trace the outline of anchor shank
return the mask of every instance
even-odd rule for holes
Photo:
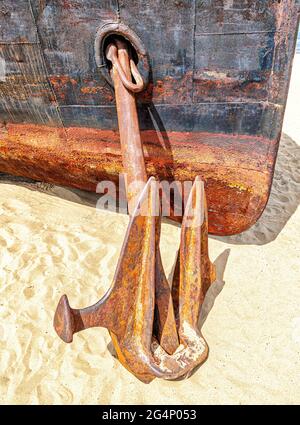
[[[149,382],[156,377],[174,379],[187,375],[207,358],[208,347],[198,326],[198,321],[205,294],[214,276],[214,268],[208,257],[207,212],[203,180],[196,176],[184,213],[182,224],[180,250],[174,275],[172,293],[163,268],[159,246],[161,226],[161,206],[158,181],[153,177],[147,178],[145,162],[139,127],[136,102],[134,94],[143,88],[143,81],[130,57],[126,43],[116,38],[106,49],[107,58],[112,64],[111,72],[115,87],[116,101],[124,169],[126,173],[126,187],[129,206],[130,219],[111,287],[97,303],[89,307],[81,309],[72,309],[66,296],[62,297],[58,305],[54,320],[54,325],[57,333],[66,342],[71,342],[75,333],[90,327],[99,326],[107,328],[110,333],[119,361],[132,373],[144,382]]]
[[[112,77],[114,82],[118,121],[122,154],[123,166],[126,173],[126,185],[127,197],[129,205],[129,213],[131,214],[136,204],[137,199],[143,186],[147,181],[147,176],[138,119],[135,95],[125,87],[119,75],[117,68],[113,65],[112,72]],[[118,58],[127,79],[131,81],[131,72],[128,52],[125,43],[120,41],[116,41],[118,49]]]
[[[121,66],[127,80],[131,80],[131,75],[130,60],[126,44],[119,40],[115,41],[118,51],[118,66],[113,65],[111,73],[114,84],[119,128],[123,165],[126,175],[126,188],[129,207],[129,214],[131,214],[136,204],[139,195],[144,185],[147,181],[147,176],[144,156],[139,126],[135,95],[130,90],[125,87],[119,72],[119,66]],[[159,245],[159,236],[158,234],[155,273],[156,287],[156,298],[155,321],[154,330],[160,342],[166,351],[170,353],[174,352],[179,344],[175,320],[171,291],[163,269]],[[109,58],[114,62],[113,58],[109,53]]]

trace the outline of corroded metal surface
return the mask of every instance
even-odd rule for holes
[[[151,177],[139,199],[138,208],[148,208],[149,215],[143,216],[134,212],[128,227],[111,289],[97,304],[84,309],[72,309],[65,294],[61,299],[55,314],[54,325],[57,333],[66,342],[72,342],[74,334],[87,328],[101,326],[109,330],[120,362],[131,372],[144,382],[149,382],[156,377],[168,379],[183,377],[206,359],[208,352],[208,347],[198,327],[199,314],[205,294],[210,284],[214,279],[214,269],[208,259],[205,205],[203,185],[200,180],[196,180],[190,195],[182,228],[180,254],[174,278],[173,294],[176,306],[176,319],[179,341],[175,351],[169,354],[152,334],[154,323],[154,311],[156,294],[155,287],[157,283],[155,271],[158,253],[160,228],[160,216],[156,215],[158,195],[155,180]]]
[[[217,234],[233,234],[244,230],[254,223],[261,213],[268,198],[273,166],[277,145],[276,141],[262,137],[215,134],[204,132],[180,132],[160,133],[150,130],[141,132],[148,175],[155,175],[161,180],[192,181],[198,174],[204,179],[208,203],[209,221],[209,232]],[[119,135],[118,131],[77,128],[57,129],[29,124],[9,124],[0,129],[1,138],[0,149],[0,170],[9,173],[96,192],[97,182],[104,180],[111,180],[117,183],[119,174],[123,172]],[[174,218],[180,221],[180,216]]]
[[[0,117],[3,127],[0,133],[0,170],[51,182],[94,190],[98,180],[105,178],[115,180],[121,168],[121,153],[117,133],[117,118],[114,92],[97,67],[94,45],[97,34],[106,26],[124,24],[136,33],[148,52],[150,67],[150,81],[146,90],[139,95],[138,104],[139,120],[146,151],[147,174],[163,177],[193,180],[197,174],[205,179],[209,210],[209,229],[212,233],[225,234],[237,233],[250,226],[260,215],[267,201],[280,137],[298,21],[299,2],[292,0],[202,0],[165,1],[162,8],[160,0],[140,1],[50,0],[46,2],[37,0],[20,1],[2,0],[0,16],[0,56],[6,61],[6,77],[0,84]]]
[[[129,205],[129,212],[135,209],[141,190],[141,186],[147,183],[147,175],[141,138],[140,135],[136,103],[135,97],[133,91],[140,92],[143,88],[143,81],[141,85],[128,85],[127,81],[131,80],[132,61],[129,57],[125,43],[117,40],[115,44],[108,45],[107,54],[107,58],[112,62],[113,66],[111,74],[114,84],[117,102],[117,108],[122,156],[123,168],[126,173],[127,178],[126,185],[126,192]],[[151,248],[155,250],[155,258],[154,267],[150,272],[153,276],[148,275],[147,279],[154,279],[155,285],[156,333],[162,347],[168,353],[173,353],[178,345],[178,339],[174,317],[174,312],[169,285],[164,272],[161,259],[159,246]],[[150,203],[150,211],[146,213],[153,214]],[[156,236],[156,241],[160,239],[158,232]],[[147,263],[147,255],[143,261]],[[149,252],[149,257],[153,254]],[[139,246],[135,249],[139,250]],[[150,326],[151,330],[154,326]]]
[[[190,192],[183,218],[180,249],[174,274],[172,293],[163,269],[159,247],[161,216],[159,186],[153,176],[147,182],[147,177],[137,115],[135,98],[132,91],[140,91],[144,85],[138,85],[139,77],[134,69],[133,75],[137,84],[130,82],[132,69],[126,43],[117,39],[107,47],[107,57],[112,63],[112,77],[115,87],[122,154],[124,169],[127,173],[126,190],[130,205],[131,218],[124,241],[112,286],[105,296],[93,306],[83,309],[71,309],[66,295],[61,298],[55,314],[54,325],[56,331],[63,341],[71,342],[75,333],[88,328],[98,326],[106,327],[109,331],[120,362],[131,372],[144,382],[149,382],[156,377],[173,379],[185,376],[206,359],[208,352],[208,347],[198,327],[198,321],[205,294],[216,274],[208,256],[207,210],[203,182],[197,176]]]

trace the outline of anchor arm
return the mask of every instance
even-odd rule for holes
[[[151,352],[152,330],[152,325],[154,318],[155,292],[155,280],[156,244],[160,230],[159,202],[156,182],[154,178],[150,178],[140,196],[139,201],[129,223],[114,278],[112,287],[99,302],[90,307],[82,309],[71,309],[66,295],[62,297],[56,311],[54,319],[54,327],[59,336],[66,342],[72,342],[73,334],[87,328],[97,326],[106,327],[110,332],[120,362],[140,379],[145,382],[149,382],[155,377],[163,377],[163,373],[156,363]],[[148,215],[141,215],[145,211]]]
[[[59,336],[66,342],[71,342],[75,333],[90,327],[100,326],[108,329],[119,360],[129,371],[144,382],[149,382],[156,377],[174,379],[187,375],[207,358],[208,347],[198,327],[198,319],[205,294],[215,275],[214,268],[209,259],[208,245],[207,209],[203,182],[197,176],[190,192],[182,223],[180,251],[177,261],[171,290],[163,268],[159,246],[161,221],[161,212],[158,186],[156,180],[152,177],[147,181],[145,162],[139,130],[135,98],[132,91],[136,92],[141,85],[129,55],[126,43],[116,39],[115,44],[110,44],[107,49],[107,56],[113,62],[112,75],[115,87],[121,146],[124,168],[127,173],[126,189],[129,202],[130,219],[112,285],[102,299],[92,306],[82,309],[72,309],[65,294],[61,299],[55,312],[54,327]],[[131,71],[135,79],[136,83],[131,82]]]

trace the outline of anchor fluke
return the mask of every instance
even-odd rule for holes
[[[54,326],[55,330],[58,335],[64,342],[69,343],[73,342],[73,335],[75,331],[74,319],[72,310],[70,307],[68,299],[66,295],[63,295],[60,300],[57,306],[54,318]]]
[[[147,176],[139,130],[135,99],[132,92],[139,90],[136,85],[142,86],[142,82],[132,70],[132,62],[125,43],[119,40],[107,46],[107,58],[112,61],[112,78],[114,82],[123,161],[127,177],[127,197],[134,207],[130,213],[130,219],[111,287],[103,297],[94,305],[81,309],[71,309],[66,294],[61,298],[55,313],[54,326],[57,333],[64,342],[72,342],[74,333],[91,327],[100,326],[108,329],[118,358],[122,365],[143,382],[148,383],[155,378],[173,379],[182,378],[189,375],[193,369],[204,361],[208,354],[208,346],[198,327],[198,321],[205,294],[214,277],[214,268],[209,259],[208,252],[207,213],[204,185],[200,177],[196,177],[189,195],[182,222],[180,248],[172,284],[168,283],[162,263],[160,251],[161,210],[158,181],[152,176],[147,181]],[[141,181],[143,188],[133,184]],[[139,84],[131,82],[133,78]]]

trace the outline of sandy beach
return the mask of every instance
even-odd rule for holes
[[[128,216],[94,209],[92,195],[81,192],[1,175],[0,183],[0,404],[134,404],[158,403],[163,404],[295,404],[300,403],[300,211],[298,207],[300,199],[300,53],[295,58],[283,131],[270,200],[260,220],[250,229],[242,234],[229,237],[210,237],[210,257],[217,265],[218,278],[208,292],[201,316],[202,331],[210,347],[209,359],[187,380],[170,382],[158,379],[147,385],[140,382],[121,366],[114,356],[108,332],[102,328],[91,329],[75,336],[72,344],[64,344],[56,335],[52,325],[54,311],[61,294],[67,293],[72,307],[82,307],[96,302],[110,286],[128,221]],[[168,223],[163,223],[161,244],[163,260],[167,272],[171,272],[179,240],[179,227]]]

